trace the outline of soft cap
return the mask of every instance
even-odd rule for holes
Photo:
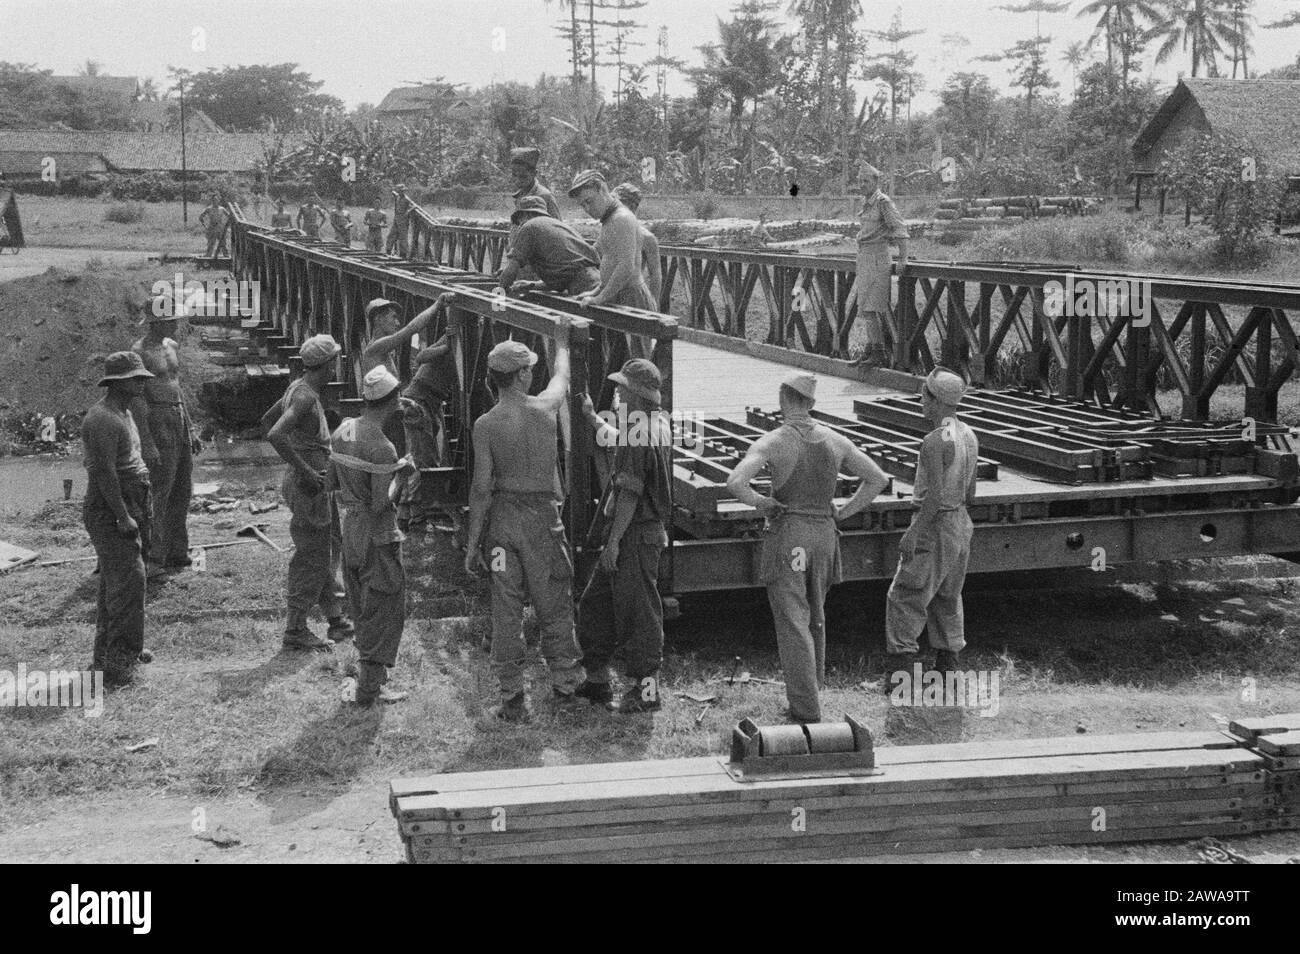
[[[332,336],[327,334],[319,334],[309,338],[300,346],[299,354],[306,368],[313,368],[321,366],[339,355],[342,349]]]
[[[396,389],[400,384],[398,380],[386,366],[381,364],[371,369],[365,376],[363,380],[363,396],[366,401],[379,401],[384,399]]]
[[[498,344],[491,350],[488,356],[488,366],[491,370],[501,373],[509,373],[531,367],[537,363],[538,356],[520,341],[506,341]]]
[[[788,387],[807,398],[815,401],[816,378],[813,374],[806,372],[795,372],[788,375],[782,382],[783,386]]]
[[[609,375],[608,379],[657,405],[663,403],[660,389],[662,377],[659,370],[650,360],[639,358],[627,361],[620,371]]]
[[[966,390],[966,385],[961,376],[937,366],[927,377],[924,382],[924,387],[937,400],[947,405],[954,407],[960,404]]]

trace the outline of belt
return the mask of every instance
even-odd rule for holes
[[[184,402],[178,401],[170,402],[150,400],[146,399],[146,403],[150,406],[163,407],[182,407]]]
[[[347,468],[371,474],[384,475],[394,473],[403,466],[403,459],[391,464],[378,464],[335,451],[331,455],[331,461]]]
[[[561,502],[556,499],[553,491],[519,491],[497,490],[493,492],[493,500],[500,499],[512,502],[535,505],[544,503],[549,504],[557,504]]]

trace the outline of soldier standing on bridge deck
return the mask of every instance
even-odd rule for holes
[[[351,247],[353,223],[350,214],[344,206],[344,201],[340,196],[336,201],[335,209],[329,214],[330,222],[334,232],[336,242]]]
[[[662,277],[659,247],[656,236],[638,219],[641,242],[641,264],[646,283],[654,303],[659,301],[662,283]],[[632,183],[623,183],[612,190],[612,195],[616,198],[635,216],[638,211],[642,198],[640,190]]]
[[[401,701],[407,695],[385,689],[388,671],[395,663],[405,620],[405,580],[400,543],[405,539],[396,522],[396,495],[401,484],[394,475],[412,468],[409,457],[399,461],[395,448],[383,433],[383,422],[396,412],[400,381],[382,364],[365,374],[363,385],[365,408],[361,417],[345,419],[331,437],[330,486],[336,488],[342,515],[343,566],[348,599],[356,619],[355,641],[358,653],[358,673],[354,701],[358,705]]]
[[[898,274],[900,278],[906,273],[908,255],[908,230],[892,199],[879,189],[881,172],[867,163],[860,170],[861,190],[865,197],[859,213],[860,225],[858,236],[857,277],[858,319],[864,330],[866,340],[863,353],[855,363],[863,367],[888,367],[892,361],[884,338],[883,321],[890,308],[892,263],[889,254],[889,244],[898,246]]]
[[[275,210],[272,215],[271,220],[271,227],[276,230],[285,229],[293,228],[293,220],[289,213],[285,212],[285,201],[282,199],[277,199],[275,203]]]
[[[474,464],[465,568],[471,575],[484,568],[490,572],[492,615],[491,659],[503,702],[493,714],[508,721],[523,722],[531,718],[524,682],[525,644],[521,628],[524,600],[532,601],[540,627],[542,652],[548,666],[553,693],[561,705],[574,700],[574,690],[585,680],[575,633],[572,593],[573,566],[560,513],[563,494],[558,471],[557,412],[566,405],[569,382],[569,324],[565,318],[556,327],[554,360],[548,385],[539,395],[529,396],[537,355],[520,342],[506,341],[494,347],[488,357],[489,376],[499,402],[475,421],[473,432]]]
[[[306,204],[301,205],[297,217],[297,225],[307,238],[318,239],[321,227],[327,219],[327,213],[318,203],[317,199],[313,196]]]
[[[778,392],[783,426],[757,439],[728,482],[728,490],[742,502],[754,507],[768,519],[760,555],[760,581],[767,587],[786,686],[790,717],[797,722],[818,722],[821,716],[818,693],[825,676],[825,599],[830,587],[842,579],[837,523],[863,510],[888,484],[888,478],[872,460],[855,447],[849,439],[812,420],[816,381],[813,375],[797,371],[786,378]],[[833,503],[841,470],[862,479],[852,498],[839,508]],[[765,466],[770,468],[772,496],[759,495],[749,485]]]
[[[98,599],[92,669],[103,671],[106,686],[128,685],[143,651],[146,584],[144,560],[149,552],[151,503],[149,474],[141,455],[140,437],[128,407],[143,391],[143,383],[153,377],[135,352],[118,352],[108,356],[100,386],[109,388],[105,396],[85,413],[81,430],[88,483],[82,514],[99,562]]]
[[[381,208],[380,198],[376,196],[371,208],[365,213],[363,221],[367,229],[365,246],[368,251],[381,252],[384,244],[383,229],[388,223],[387,215]]]
[[[187,411],[179,378],[178,343],[174,340],[179,324],[181,303],[165,297],[154,298],[145,335],[131,346],[151,375],[131,409],[137,426],[144,461],[149,469],[154,505],[148,574],[150,579],[160,579],[170,570],[179,570],[191,565],[189,554],[187,522],[192,490],[193,456],[203,449]]]
[[[579,295],[578,301],[585,306],[620,305],[654,311],[655,307],[641,270],[641,227],[635,216],[613,197],[603,175],[595,170],[585,170],[577,173],[568,194],[579,201],[589,216],[600,221],[601,229],[596,247],[600,260],[601,283],[599,289]]]
[[[961,376],[938,367],[923,381],[922,402],[926,419],[934,429],[923,440],[912,499],[917,509],[900,543],[900,561],[886,601],[886,631],[889,671],[911,672],[918,656],[920,634],[926,629],[930,645],[937,651],[935,669],[955,672],[960,666],[960,653],[965,644],[962,593],[968,563],[973,526],[967,508],[975,499],[979,447],[975,433],[955,416],[966,388]]]
[[[405,184],[398,183],[394,188],[393,193],[394,208],[393,225],[389,232],[385,248],[385,253],[392,254],[396,247],[399,256],[405,258],[408,254],[408,223],[411,210],[414,204],[407,196]]]
[[[200,223],[204,225],[207,244],[205,256],[211,258],[230,256],[226,238],[230,221],[230,214],[220,203],[218,194],[214,193],[210,196],[209,204],[199,216]]]
[[[576,295],[595,289],[599,284],[599,260],[595,249],[570,226],[551,217],[547,211],[545,202],[540,196],[527,196],[520,200],[511,220],[514,227],[511,242],[500,277],[501,287],[509,293],[523,271],[529,270],[541,280],[547,290],[561,294]]]
[[[329,431],[320,395],[326,384],[333,380],[341,348],[330,335],[311,336],[298,350],[304,366],[303,375],[290,384],[283,398],[262,421],[274,421],[267,438],[288,466],[280,489],[291,514],[289,530],[295,548],[289,562],[287,577],[288,612],[283,642],[284,648],[332,651],[332,643],[351,637],[355,628],[344,612],[339,518],[332,497],[326,487],[331,449]],[[328,620],[328,642],[315,635],[307,625],[307,615],[318,602]]]
[[[610,663],[617,652],[622,654],[631,683],[620,702],[617,711],[626,714],[659,710],[662,704],[658,677],[663,651],[663,610],[657,584],[661,556],[668,543],[667,527],[671,519],[672,427],[662,410],[661,375],[656,365],[645,359],[631,359],[608,378],[616,384],[619,398],[626,407],[627,428],[614,428],[596,415],[589,397],[584,400],[584,412],[597,433],[598,446],[616,446],[605,515],[607,536],[597,567],[580,599],[578,614],[578,633],[588,680],[575,693],[596,703],[612,703]]]

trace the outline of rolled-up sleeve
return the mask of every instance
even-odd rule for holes
[[[893,200],[887,196],[883,196],[880,203],[880,209],[885,233],[892,239],[906,239],[910,236],[907,227]]]

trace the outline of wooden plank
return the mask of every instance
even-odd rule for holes
[[[870,809],[874,813],[936,813],[951,809],[955,803],[970,811],[1014,809],[1028,805],[1089,806],[1137,802],[1176,801],[1213,799],[1238,800],[1244,805],[1263,804],[1263,799],[1274,799],[1263,782],[1226,785],[1217,777],[1179,780],[1179,787],[1136,787],[1131,784],[1102,783],[1092,786],[1047,785],[1010,786],[996,791],[996,797],[974,799],[966,792],[909,793],[863,797],[817,798],[788,797],[759,800],[752,805],[753,812],[777,813],[788,819],[790,811],[799,806],[810,812]],[[681,806],[540,815],[513,814],[507,823],[510,831],[538,831],[600,825],[665,823],[681,818]],[[492,818],[468,818],[438,821],[401,821],[402,835],[423,834],[469,835],[492,833]],[[735,816],[737,809],[733,804],[693,805],[693,816],[699,819]]]
[[[1253,741],[1259,736],[1300,730],[1300,713],[1286,713],[1282,714],[1237,719],[1229,723],[1229,731],[1234,735],[1247,741]]]
[[[1258,750],[1271,756],[1300,756],[1300,730],[1293,730],[1284,732],[1264,734],[1258,737],[1256,741],[1256,746]]]
[[[9,543],[5,541],[0,541],[0,573],[35,561],[39,558],[39,553]]]

